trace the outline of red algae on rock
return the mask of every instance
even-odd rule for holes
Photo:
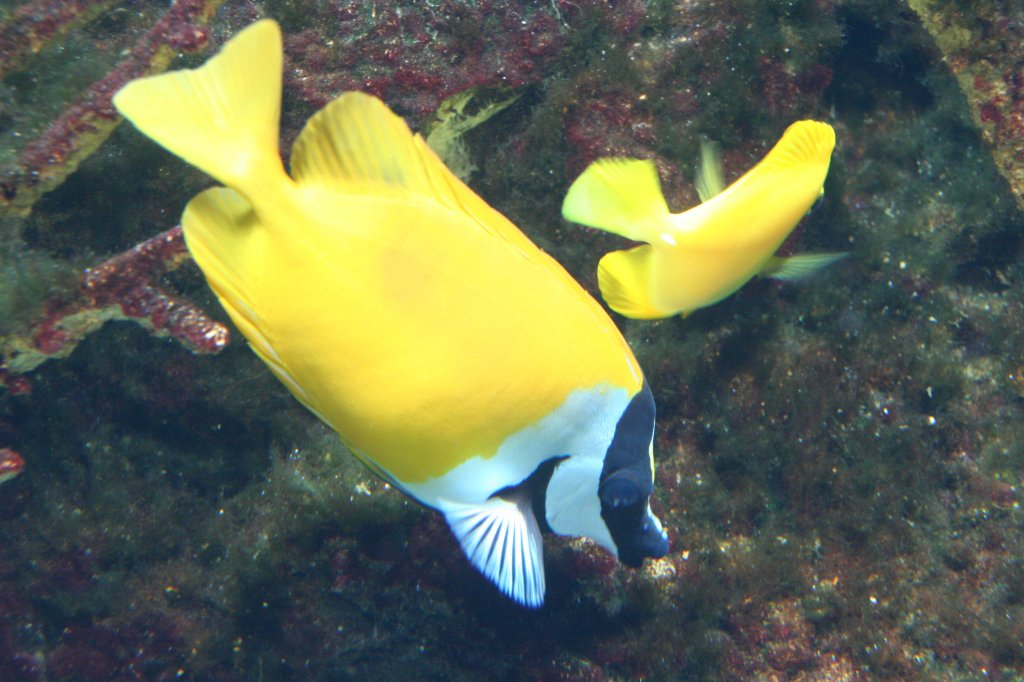
[[[319,109],[344,90],[362,90],[379,96],[403,114],[421,118],[433,112],[443,100],[456,93],[480,86],[520,87],[543,79],[562,50],[567,29],[551,6],[489,0],[481,3],[442,2],[402,5],[341,2],[322,16],[316,26],[286,36],[285,48],[290,68],[286,74],[286,86],[312,108]],[[289,16],[301,14],[305,4],[297,1],[288,8]]]
[[[102,80],[92,85],[85,93],[48,127],[42,136],[25,147],[13,167],[0,170],[0,212],[27,213],[41,195],[57,186],[102,144],[119,121],[111,103],[112,95],[129,80],[164,70],[179,50],[201,48],[205,43],[203,25],[224,0],[176,0],[166,14],[142,37],[124,60]],[[8,31],[18,35],[35,31],[47,34],[67,30],[67,26],[83,20],[82,13],[57,2],[58,10],[45,3],[40,6],[19,8],[18,17],[25,20],[29,28],[8,27]],[[13,55],[19,53],[20,41],[10,38],[8,48]],[[31,20],[33,12],[39,12],[43,17],[33,24]],[[48,21],[58,25],[42,30]],[[0,40],[0,51],[5,44]]]
[[[110,320],[123,319],[136,321],[159,336],[170,336],[192,351],[199,353],[218,353],[227,345],[229,334],[227,328],[213,320],[190,303],[166,293],[156,283],[159,278],[188,259],[180,226],[158,235],[86,271],[74,301],[54,304],[26,337],[13,336],[0,339],[0,381],[10,387],[18,376],[29,372],[47,359],[67,357],[85,337]]]
[[[116,0],[35,0],[18,6],[0,25],[0,78],[16,70],[26,56],[38,52],[51,42],[87,23],[116,4]]]
[[[1024,58],[1024,11],[1018,3],[997,1],[975,3],[968,6],[931,0],[910,0],[909,4],[920,17],[957,81],[971,108],[973,118],[987,141],[993,146],[997,166],[1008,182],[1020,206],[1024,207],[1024,82],[1018,68]]]

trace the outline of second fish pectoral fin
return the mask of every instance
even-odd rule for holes
[[[480,505],[458,505],[445,511],[446,520],[472,564],[505,594],[524,606],[537,609],[543,604],[545,591],[542,533],[533,510],[531,496],[524,491],[511,491],[507,496],[493,496]]]
[[[701,151],[699,171],[695,183],[700,201],[705,202],[721,193],[726,187],[722,165],[720,149],[717,144],[709,141],[702,141],[700,147]]]
[[[787,257],[772,257],[761,270],[759,275],[785,281],[801,281],[806,279],[828,266],[849,256],[849,252],[825,252],[803,254]]]

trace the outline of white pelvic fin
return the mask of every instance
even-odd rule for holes
[[[778,257],[772,257],[761,270],[760,275],[780,280],[794,282],[806,279],[820,270],[848,256],[850,252],[825,252],[801,254],[784,258]]]
[[[527,607],[538,608],[543,604],[545,589],[542,536],[528,494],[523,493],[511,500],[496,496],[479,505],[469,505],[446,509],[445,514],[449,525],[472,564],[510,598]]]

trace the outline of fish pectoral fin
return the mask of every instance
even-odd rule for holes
[[[810,277],[820,270],[848,256],[850,252],[824,252],[803,254],[787,257],[772,257],[760,271],[760,275],[784,281],[801,281]]]
[[[724,177],[720,150],[718,144],[708,141],[702,141],[700,148],[700,169],[695,183],[699,198],[704,202],[721,193],[726,187]]]
[[[599,287],[603,298],[610,308],[624,316],[636,319],[656,319],[668,316],[653,306],[648,293],[650,284],[649,270],[653,247],[649,245],[643,245],[627,250],[616,251],[607,254],[599,261],[598,276]]]
[[[482,504],[448,507],[445,511],[446,520],[471,563],[506,595],[526,607],[538,608],[544,603],[545,585],[541,529],[533,512],[530,494],[514,490],[507,496],[493,496]]]
[[[651,231],[661,226],[669,213],[661,188],[657,168],[652,160],[617,158],[604,158],[594,162],[573,182],[563,202],[562,214],[565,219],[616,234],[637,241],[651,241]]]

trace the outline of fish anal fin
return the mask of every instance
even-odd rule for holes
[[[256,311],[259,305],[258,294],[252,287],[262,280],[257,274],[262,264],[266,249],[267,231],[262,229],[257,215],[247,200],[237,192],[228,188],[216,187],[204,191],[190,201],[182,215],[182,225],[187,247],[226,311],[257,353],[280,378],[286,373],[277,354],[261,330],[259,317]],[[289,378],[285,382],[294,392],[295,382]]]
[[[562,214],[565,219],[616,234],[637,241],[651,241],[652,231],[661,229],[669,213],[662,191],[656,166],[652,160],[617,158],[603,158],[592,163],[572,184],[563,203]]]
[[[533,511],[531,497],[527,492],[513,490],[509,494],[491,497],[479,505],[454,505],[444,510],[447,522],[471,563],[503,593],[521,605],[531,608],[539,608],[544,603],[545,581],[543,562],[543,546],[541,530]]]
[[[607,254],[600,260],[598,267],[598,277],[599,287],[603,298],[610,308],[627,317],[638,319],[654,319],[666,317],[666,313],[659,310],[652,304],[647,293],[650,289],[650,270],[653,247],[649,245],[641,245],[628,250],[615,251]]]
[[[850,252],[824,252],[801,254],[788,257],[781,257],[773,256],[760,271],[760,275],[786,281],[801,281],[810,277],[822,269],[848,256]]]
[[[225,302],[233,316],[240,316],[250,324],[256,323],[250,288],[252,280],[248,275],[251,267],[253,241],[261,239],[258,218],[247,200],[234,189],[215,187],[202,192],[188,203],[182,217],[182,225],[187,247],[217,295]]]

